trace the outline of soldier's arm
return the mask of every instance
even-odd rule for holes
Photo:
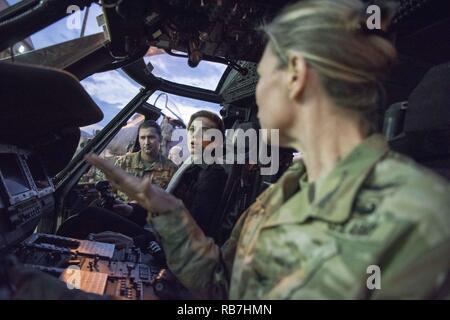
[[[376,299],[429,299],[450,294],[450,292],[440,292],[442,287],[448,280],[450,244],[449,239],[433,245],[425,243],[426,239],[417,234],[418,225],[404,224],[399,220],[399,228],[389,229],[393,233],[384,240],[367,239],[367,241],[353,241],[349,239],[336,242],[336,251],[328,256],[322,256],[318,255],[308,261],[299,262],[299,268],[282,278],[270,291],[264,298],[269,299]]]
[[[344,232],[334,236],[335,252],[330,251],[328,255],[310,254],[313,259],[299,263],[299,268],[283,278],[268,294],[265,298],[274,299],[426,299],[449,295],[449,292],[439,292],[446,282],[450,268],[450,221],[449,212],[450,204],[445,194],[449,192],[448,186],[423,179],[418,183],[404,186],[389,194],[371,218],[377,227],[368,236],[357,236]]]
[[[173,272],[183,285],[199,298],[212,299],[227,299],[231,269],[235,253],[238,239],[246,213],[244,213],[236,225],[228,241],[220,248],[216,245],[212,239],[205,236],[186,209],[178,209],[167,214],[151,218],[150,222],[155,230],[159,234],[165,252],[169,269]]]
[[[371,298],[378,299],[406,298],[411,299],[429,299],[442,297],[440,291],[448,280],[450,268],[450,200],[448,196],[450,192],[450,188],[448,184],[437,179],[433,179],[429,176],[422,176],[411,182],[410,186],[400,191],[386,202],[385,210],[394,213],[399,218],[410,221],[414,225],[409,235],[395,244],[397,249],[387,261],[385,268],[381,272],[382,288],[373,292]],[[447,290],[446,295],[450,294],[447,282]]]

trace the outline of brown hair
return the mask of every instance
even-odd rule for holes
[[[205,110],[201,110],[192,114],[188,123],[187,129],[189,129],[192,123],[196,118],[200,117],[204,117],[212,121],[216,125],[216,129],[220,130],[224,138],[225,136],[225,128],[223,120],[217,115],[215,113]]]
[[[162,135],[161,128],[160,126],[156,121],[152,120],[147,120],[145,121],[139,125],[138,130],[138,136],[141,129],[143,129],[154,128],[161,139]]]

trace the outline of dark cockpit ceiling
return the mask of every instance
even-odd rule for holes
[[[202,60],[216,61],[233,66],[224,76],[215,93],[198,91],[207,100],[218,102],[232,102],[251,93],[257,80],[250,63],[258,62],[266,42],[258,28],[266,22],[271,20],[283,6],[294,1],[288,0],[254,0],[248,1],[226,0],[169,0],[165,1],[147,0],[104,0],[104,18],[108,35],[110,41],[100,45],[92,52],[80,56],[78,60],[71,61],[64,69],[76,75],[80,80],[94,73],[127,66],[141,59],[147,52],[150,46],[161,48],[170,54],[188,56],[187,63],[194,68]],[[405,99],[427,71],[433,66],[448,61],[450,54],[450,45],[445,38],[450,29],[450,2],[439,0],[395,0],[399,7],[392,29],[396,36],[395,40],[399,53],[399,61],[387,83],[388,93],[388,104]],[[21,12],[28,12],[19,19],[12,19],[19,12],[14,12],[14,6],[0,13],[0,51],[64,16],[68,5],[76,5],[83,7],[93,2],[88,0],[46,0],[43,7],[38,1],[26,0],[19,3],[22,7]],[[161,86],[169,91],[177,91],[189,95],[195,95],[190,88],[176,87],[172,83],[161,81],[150,74],[141,74],[134,79],[144,85],[154,85]],[[132,73],[136,76],[136,66]],[[371,4],[375,1],[364,1]]]
[[[134,7],[122,13],[126,20],[145,21],[144,34],[147,44],[161,48],[171,53],[175,51],[186,53],[189,57],[187,63],[193,67],[202,59],[232,63],[244,67],[245,72],[237,72],[236,68],[226,72],[216,91],[224,102],[231,102],[251,95],[257,80],[253,65],[249,62],[255,63],[260,59],[265,43],[263,36],[258,30],[265,22],[270,21],[283,6],[294,1],[196,1],[172,0],[163,2],[157,1],[135,2]],[[404,100],[432,66],[448,61],[450,56],[450,44],[443,37],[450,29],[450,2],[438,0],[397,0],[398,10],[391,30],[396,34],[395,40],[399,53],[399,61],[386,84],[388,93],[387,105]],[[110,20],[111,33],[116,27],[120,29],[119,24],[115,25]],[[118,55],[123,54],[120,44],[116,49]],[[370,4],[375,1],[365,1]]]
[[[126,36],[131,37],[128,33],[134,28],[137,35],[145,37],[144,43],[170,51],[178,51],[189,53],[189,64],[195,66],[201,58],[209,59],[220,58],[225,58],[232,61],[240,60],[258,62],[265,44],[259,29],[264,23],[271,21],[283,6],[296,1],[289,0],[275,1],[257,1],[217,0],[213,1],[197,0],[135,1],[122,1],[119,7],[115,9],[104,9],[111,33],[115,33],[116,39],[112,38],[112,42],[122,37],[123,43],[118,43],[110,48],[116,56],[123,56],[127,54],[127,50],[123,44],[127,41]],[[445,51],[439,50],[438,55],[429,53],[430,47],[424,47],[422,41],[416,42],[411,40],[419,40],[432,31],[434,35],[439,34],[435,32],[449,26],[449,18],[450,6],[447,1],[435,0],[397,0],[399,8],[398,13],[394,21],[393,30],[398,33],[398,44],[401,49],[412,49],[410,44],[414,42],[414,56],[431,62],[438,63],[447,57],[450,49],[448,43]],[[438,47],[443,46],[442,40]],[[375,1],[365,1],[370,3]]]
[[[432,0],[396,0],[398,7],[391,29],[396,47],[398,51],[398,60],[385,84],[387,91],[386,107],[398,101],[405,101],[409,95],[421,80],[427,71],[434,66],[450,61],[450,44],[446,36],[450,31],[450,1]],[[246,75],[242,75],[233,70],[228,75],[228,79],[222,82],[223,87],[218,89],[225,101],[234,101],[236,92],[245,93],[251,91],[256,86],[256,78],[252,82],[250,77],[257,77],[254,68],[245,65],[250,72]],[[364,1],[368,3],[376,3],[376,1]],[[252,61],[257,62],[258,59]]]

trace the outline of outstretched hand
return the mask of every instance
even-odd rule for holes
[[[177,208],[181,206],[183,202],[157,186],[153,185],[149,177],[142,179],[129,174],[120,168],[115,166],[109,161],[101,158],[93,154],[85,155],[85,160],[102,171],[113,186],[126,194],[130,198],[135,200],[148,211],[155,214],[160,214]]]

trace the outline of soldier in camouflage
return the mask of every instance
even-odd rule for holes
[[[177,167],[173,162],[162,155],[160,151],[161,137],[161,129],[156,122],[149,120],[142,123],[138,129],[138,139],[140,147],[140,151],[123,155],[114,159],[114,164],[129,173],[139,178],[148,177],[152,183],[162,188],[166,188],[177,168]],[[125,201],[129,201],[129,197],[118,189],[117,193],[120,198]],[[96,175],[96,181],[105,180],[105,176],[101,173]]]
[[[105,199],[97,199],[87,209],[80,211],[78,215],[64,221],[59,228],[57,232],[61,235],[77,238],[85,238],[91,233],[95,233],[119,230],[137,237],[136,226],[126,225],[126,222],[130,221],[143,228],[147,224],[146,219],[146,210],[132,199],[119,190],[112,190],[119,196],[107,202]],[[128,153],[122,156],[115,158],[114,165],[124,170],[132,175],[141,179],[146,178],[153,184],[163,188],[167,186],[178,166],[160,154],[161,130],[158,124],[154,121],[149,120],[142,123],[138,129],[138,139],[140,147],[140,151],[132,153]],[[108,180],[101,171],[96,168],[96,181]],[[129,221],[120,222],[115,222],[116,214]]]
[[[379,84],[396,52],[389,41],[377,35],[366,34],[359,28],[365,7],[360,1],[305,0],[287,9],[266,28],[269,42],[258,68],[260,77],[256,92],[259,119],[263,128],[272,129],[279,128],[281,145],[301,150],[304,158],[290,167],[277,183],[268,188],[240,217],[228,241],[220,248],[204,235],[180,201],[156,187],[132,177],[94,156],[88,157],[88,161],[102,169],[118,188],[137,199],[148,211],[148,221],[161,237],[169,268],[185,286],[200,298],[261,299],[349,299],[434,298],[450,294],[439,291],[445,286],[450,268],[450,187],[446,181],[407,158],[390,150],[383,136],[371,133],[373,127],[370,117],[380,100]],[[347,54],[337,55],[344,42]]]
[[[177,166],[170,160],[161,154],[159,153],[151,160],[144,160],[145,156],[143,156],[142,151],[127,154],[116,159],[115,165],[123,169],[129,173],[141,178],[145,177],[149,177],[153,184],[160,186],[162,188],[166,188],[171,178],[177,169]],[[123,200],[128,201],[129,199],[124,193],[118,190],[118,194]]]
[[[133,152],[127,152],[125,155],[111,158],[115,165],[136,176],[141,178],[149,176],[152,182],[162,188],[166,188],[172,177],[178,167],[170,160],[161,154],[162,133],[159,125],[151,119],[142,123],[138,129],[138,140],[141,151]],[[95,167],[91,167],[89,171],[80,182],[86,182],[106,180],[104,174]],[[124,193],[117,191],[118,196],[125,201],[130,200]]]

